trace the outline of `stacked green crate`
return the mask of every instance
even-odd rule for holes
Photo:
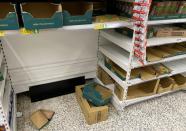
[[[8,3],[0,3],[0,30],[15,30],[19,29],[19,24],[17,14],[15,9],[15,5],[12,4],[7,2]]]

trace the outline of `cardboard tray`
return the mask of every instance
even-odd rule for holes
[[[27,3],[23,3],[19,6],[21,6],[21,10],[22,18],[24,23],[24,27],[27,29],[41,29],[54,28],[58,28],[63,26],[62,8],[60,4],[54,4],[47,2],[41,2],[33,3],[35,2],[31,2]]]
[[[76,88],[76,92],[75,92],[77,100],[81,108],[83,113],[86,120],[89,125],[94,124],[99,122],[104,121],[108,119],[108,106],[104,106],[96,107],[92,105],[84,98],[83,99],[83,95],[82,91],[83,85],[78,86]]]
[[[173,90],[181,89],[182,88],[186,88],[186,77],[182,76],[184,75],[179,74],[171,77],[172,78],[174,82],[173,86]]]
[[[17,15],[15,5],[5,2],[7,3],[0,3],[0,11],[1,9],[0,14],[0,30],[18,30],[19,28],[19,24]]]
[[[64,2],[62,3],[63,11],[63,21],[64,25],[77,25],[86,24],[90,24],[92,23],[93,7],[93,3],[91,2]]]
[[[123,101],[124,99],[124,89],[117,83],[115,83],[114,92],[116,96],[117,96],[120,101]]]
[[[152,81],[136,85],[129,87],[128,90],[127,99],[132,99],[141,97],[150,96],[156,94],[159,83],[159,80],[156,80]]]
[[[169,76],[168,78],[164,78],[160,79],[160,82],[158,86],[157,93],[161,93],[171,91],[169,90],[173,90],[172,89],[174,82]]]
[[[97,72],[97,76],[101,82],[105,85],[113,84],[114,82],[114,81],[103,69],[99,66],[98,65]]]

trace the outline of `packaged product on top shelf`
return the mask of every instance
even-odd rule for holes
[[[179,16],[178,11],[180,7],[180,1],[153,1],[151,7],[149,19],[152,20],[156,20],[171,19],[175,19],[180,18],[180,14]]]
[[[182,28],[183,27],[173,26],[163,26],[165,27],[159,26],[157,26],[152,28],[154,28],[154,33],[155,31],[154,36],[157,37],[166,37],[175,36],[182,37],[186,37],[186,29]]]
[[[186,1],[181,1],[180,6],[178,12],[180,15],[181,13],[181,17],[185,18],[186,16]]]
[[[126,27],[122,28],[116,28],[115,31],[121,34],[128,36],[128,37],[133,38],[133,30]],[[155,32],[154,33],[154,28],[149,27],[147,33],[147,38],[152,38],[153,37]]]

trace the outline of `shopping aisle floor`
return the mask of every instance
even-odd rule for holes
[[[144,102],[127,107],[119,116],[114,108],[114,107],[110,105],[109,117],[107,121],[96,124],[90,126],[86,124],[84,117],[76,100],[75,94],[66,95],[42,101],[33,103],[30,102],[30,98],[25,94],[19,95],[18,98],[18,111],[23,112],[23,117],[18,119],[18,131],[38,131],[33,128],[32,124],[29,119],[30,114],[34,111],[41,108],[48,109],[52,110],[56,112],[51,122],[45,127],[40,131],[186,131],[186,92],[178,92],[172,94]]]

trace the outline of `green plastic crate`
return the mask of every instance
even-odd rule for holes
[[[66,25],[75,25],[90,24],[92,23],[93,7],[93,3],[91,2],[64,2],[63,4],[62,2],[63,14],[63,24]]]
[[[55,28],[59,28],[63,26],[63,17],[61,4],[44,3],[40,3],[42,2],[38,3],[23,3],[21,6],[22,14],[22,18],[24,23],[24,27],[27,29],[42,29]]]
[[[15,9],[15,5],[14,5],[10,3],[0,3],[0,30],[15,30],[19,29],[19,24],[17,14]]]

